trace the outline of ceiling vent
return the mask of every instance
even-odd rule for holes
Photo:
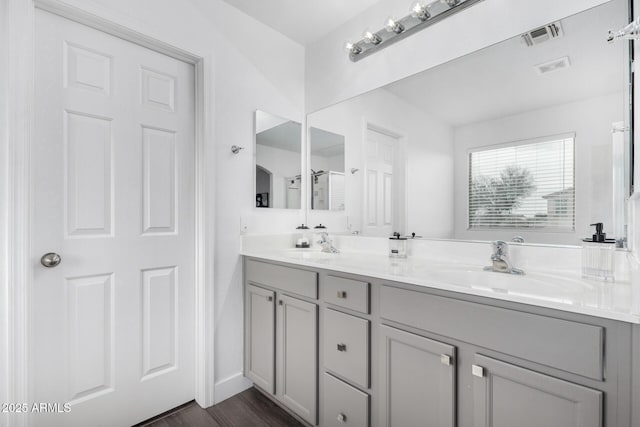
[[[568,55],[564,57],[560,58],[540,64],[533,66],[540,75],[549,73],[569,68],[571,65]]]
[[[526,33],[521,36],[527,46],[532,46],[563,36],[562,28],[560,22],[558,21],[536,29]]]

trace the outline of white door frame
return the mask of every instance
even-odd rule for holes
[[[0,150],[2,162],[0,167],[6,170],[6,186],[0,188],[0,237],[6,234],[6,244],[0,247],[0,265],[2,273],[0,285],[0,313],[7,313],[0,317],[0,375],[6,370],[5,380],[0,380],[0,402],[31,403],[33,379],[31,375],[32,363],[31,345],[32,311],[32,271],[34,264],[31,253],[31,227],[32,191],[30,153],[32,147],[34,116],[34,57],[34,21],[35,9],[42,9],[169,56],[194,65],[195,71],[196,98],[195,117],[196,212],[195,225],[196,280],[195,295],[196,345],[195,400],[204,408],[214,404],[214,291],[213,284],[214,272],[212,264],[214,249],[214,218],[215,206],[213,169],[205,166],[215,164],[213,150],[205,146],[213,143],[213,55],[198,55],[133,29],[58,0],[5,0],[5,22],[0,22],[5,28],[6,58],[9,62],[6,89],[7,115],[0,117],[0,129],[5,126],[6,132],[0,133]],[[11,426],[29,426],[29,417],[15,414],[0,419],[0,424]]]

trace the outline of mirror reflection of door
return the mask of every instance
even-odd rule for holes
[[[313,210],[345,211],[345,136],[321,129],[310,127],[310,135],[311,167],[310,174],[310,205]]]
[[[260,111],[255,111],[256,141],[255,149],[256,157],[255,188],[255,207],[260,208],[301,209],[301,124],[297,122]]]
[[[388,133],[373,129],[369,126],[366,131],[365,150],[366,160],[364,173],[365,179],[364,223],[363,234],[375,236],[390,236],[395,231],[400,231],[400,222],[404,215],[404,203],[402,193],[399,187],[399,179],[402,175],[399,170],[399,138]]]

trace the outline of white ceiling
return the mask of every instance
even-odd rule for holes
[[[293,121],[287,121],[271,127],[256,134],[256,144],[271,147],[294,152],[299,153],[301,152],[301,124]]]
[[[624,0],[615,0],[592,10],[561,20],[564,36],[529,48],[517,37],[391,84],[384,88],[422,110],[454,126],[482,121],[589,98],[623,91],[625,66],[624,58],[625,42],[607,44],[607,30],[620,28],[625,25],[626,10]],[[564,57],[569,56],[570,68],[539,75],[533,66]]]
[[[310,145],[311,155],[315,155],[325,157],[331,157],[340,155],[344,155],[345,136],[337,134],[320,129],[312,127],[310,129]]]
[[[379,1],[380,0],[222,0],[269,26],[293,40],[301,44],[306,45],[319,39]]]

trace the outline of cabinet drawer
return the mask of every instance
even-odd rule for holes
[[[603,380],[604,328],[586,324],[463,301],[382,285],[380,301],[381,317],[390,320],[471,343],[526,360],[598,380]]]
[[[323,325],[324,329],[324,363],[326,368],[344,377],[365,388],[369,388],[369,321],[349,315],[330,309],[325,309]]]
[[[258,284],[274,287],[284,291],[297,294],[311,298],[317,299],[317,273],[315,272],[277,265],[251,260],[247,260],[245,266],[245,273],[247,281]]]
[[[323,426],[330,427],[341,427],[345,426],[360,427],[365,427],[369,426],[369,395],[345,383],[329,374],[324,373],[324,399]]]
[[[367,314],[369,313],[369,283],[361,281],[343,278],[335,276],[329,275],[322,281],[321,290],[323,300],[331,304]]]

